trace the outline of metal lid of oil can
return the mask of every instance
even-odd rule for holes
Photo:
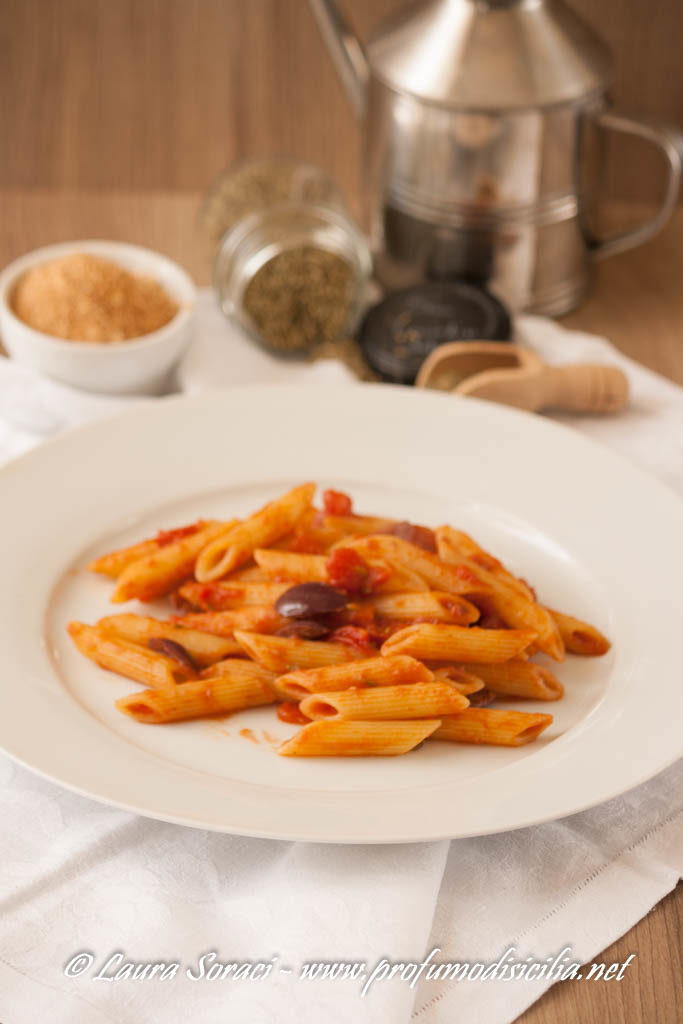
[[[432,103],[471,111],[524,109],[576,103],[591,95],[605,90],[611,77],[610,51],[588,25],[560,0],[430,0],[383,24],[367,45],[367,57],[373,74],[393,90]]]

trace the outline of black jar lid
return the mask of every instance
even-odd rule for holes
[[[367,312],[360,330],[359,340],[365,356],[371,367],[385,379],[395,383],[412,384],[423,362],[433,349],[445,342],[476,340],[511,340],[511,318],[503,304],[484,288],[464,282],[429,282],[390,294]]]

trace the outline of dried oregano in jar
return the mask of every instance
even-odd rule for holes
[[[245,208],[245,189],[256,204],[261,195],[261,205],[240,217],[226,231],[219,244],[215,264],[214,281],[222,309],[263,346],[282,355],[308,354],[318,345],[336,342],[352,333],[364,308],[366,288],[371,274],[371,258],[367,242],[349,214],[334,183],[318,168],[312,177],[310,165],[302,165],[298,176],[295,165],[290,165],[285,180],[298,183],[295,193],[282,200],[283,161],[273,161],[272,191],[264,187],[264,161],[258,161],[258,174],[248,189],[242,171],[238,171],[231,209]],[[330,182],[326,192],[329,202],[319,201],[325,179]],[[227,189],[228,175],[222,189]]]
[[[271,348],[281,351],[299,351],[325,341],[332,341],[339,337],[347,324],[353,301],[353,269],[342,256],[310,245],[302,245],[279,253],[262,265],[247,285],[244,295],[244,309]]]

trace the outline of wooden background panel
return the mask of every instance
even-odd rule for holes
[[[328,167],[354,202],[359,194],[360,133],[321,43],[306,0],[0,0],[0,186],[41,186],[202,189],[229,163],[246,155],[271,152],[291,153]],[[683,79],[679,42],[683,16],[680,0],[573,0],[573,7],[588,18],[618,54],[614,99],[624,108],[683,124]],[[614,195],[644,199],[657,191],[661,177],[659,159],[643,144],[621,142],[612,165],[610,184]],[[402,6],[401,0],[342,0],[363,38],[382,17]]]

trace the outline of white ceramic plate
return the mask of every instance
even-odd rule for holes
[[[124,414],[65,435],[6,467],[0,474],[0,503],[5,547],[0,595],[0,744],[9,755],[50,779],[99,800],[152,817],[222,831],[287,839],[350,842],[399,842],[504,831],[569,814],[636,786],[682,754],[680,662],[683,504],[664,487],[580,435],[538,418],[470,399],[370,385],[324,392],[264,386],[144,404]],[[607,658],[568,658],[558,671],[568,690],[562,702],[527,707],[554,713],[556,722],[535,744],[515,750],[430,743],[404,757],[383,759],[289,759],[277,757],[272,745],[294,731],[266,707],[225,719],[155,726],[138,724],[115,711],[114,699],[138,687],[100,669],[75,652],[64,630],[70,618],[93,621],[107,612],[111,583],[82,570],[91,556],[194,517],[245,514],[294,483],[309,479],[350,491],[358,509],[436,525],[448,521],[464,527],[538,588],[542,600],[595,622],[614,642]]]

